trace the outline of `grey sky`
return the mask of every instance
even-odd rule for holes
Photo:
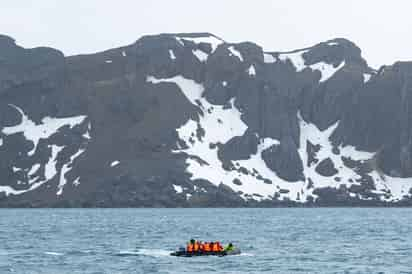
[[[158,0],[119,0],[115,1],[99,0],[3,0],[1,4],[0,17],[0,33],[9,35],[16,39],[17,43],[25,47],[50,46],[62,50],[66,55],[95,52],[131,43],[144,34],[155,34],[163,32],[212,32],[229,42],[252,41],[260,45],[266,50],[288,50],[307,46],[336,37],[344,37],[353,41],[362,49],[362,53],[370,65],[376,68],[383,64],[390,64],[397,60],[412,60],[412,20],[410,16],[412,4],[402,0],[313,0],[309,1],[301,0],[273,1],[209,0],[205,1],[185,0],[162,1]]]

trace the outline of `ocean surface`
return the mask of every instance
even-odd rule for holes
[[[412,273],[412,209],[364,208],[343,208],[285,209],[0,209],[0,273],[142,273],[349,273]],[[242,250],[243,254],[237,256],[215,257],[211,256],[186,258],[168,256],[170,252],[182,245],[192,237],[204,240],[219,240],[225,243],[231,241]]]

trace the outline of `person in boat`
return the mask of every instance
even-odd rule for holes
[[[204,245],[204,252],[207,253],[212,251],[212,244],[209,242],[205,242]]]
[[[214,252],[214,248],[215,244],[214,242],[210,242],[209,244],[210,248],[210,252]]]
[[[189,252],[194,252],[194,250],[195,240],[193,239],[191,239],[187,245],[186,251]]]
[[[228,246],[226,246],[224,250],[225,252],[229,251],[233,251],[234,249],[234,247],[232,243],[229,243]]]
[[[212,245],[212,251],[215,252],[221,252],[223,251],[223,247],[221,246],[220,242],[214,242]]]
[[[203,242],[201,240],[199,243],[199,250],[201,253],[205,252],[205,246]]]
[[[200,250],[200,245],[199,241],[195,241],[194,244],[193,252],[199,252]]]

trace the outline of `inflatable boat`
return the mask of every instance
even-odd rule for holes
[[[174,252],[170,253],[171,256],[185,257],[204,256],[220,256],[237,255],[241,254],[241,253],[240,249],[236,248],[233,248],[235,249],[229,251],[213,252],[189,252],[184,249],[186,248],[180,248],[180,249]]]

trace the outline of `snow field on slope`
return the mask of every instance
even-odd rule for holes
[[[180,139],[186,142],[188,149],[180,149],[174,152],[183,152],[200,158],[208,164],[202,163],[192,158],[187,159],[187,171],[192,174],[192,180],[199,179],[205,179],[216,185],[222,183],[229,186],[235,191],[241,191],[243,198],[255,194],[262,195],[253,197],[257,200],[273,197],[274,193],[282,189],[289,190],[289,193],[280,193],[280,199],[289,199],[295,201],[306,202],[309,195],[316,197],[313,193],[314,188],[333,187],[337,188],[343,184],[349,186],[353,184],[359,184],[356,180],[361,178],[359,174],[344,165],[341,156],[358,161],[363,161],[373,158],[373,153],[361,151],[352,146],[339,147],[340,154],[336,155],[332,152],[333,148],[329,138],[338,126],[338,122],[321,132],[315,125],[305,122],[298,113],[301,136],[299,154],[304,164],[304,173],[306,178],[310,178],[314,184],[313,188],[307,189],[309,181],[289,182],[280,178],[271,170],[267,167],[261,156],[262,151],[273,145],[280,144],[277,140],[266,138],[260,140],[257,153],[246,160],[233,161],[234,166],[245,167],[250,173],[254,168],[264,178],[271,180],[273,184],[266,184],[256,178],[251,174],[246,175],[236,171],[227,171],[222,168],[222,164],[217,155],[217,148],[210,148],[209,143],[219,143],[224,144],[235,136],[242,136],[247,128],[240,118],[241,113],[234,106],[234,99],[231,100],[231,108],[225,109],[218,105],[211,104],[202,97],[204,89],[202,85],[180,76],[167,79],[157,79],[153,77],[147,77],[148,81],[153,83],[170,82],[176,83],[190,102],[196,106],[197,99],[200,103],[204,116],[199,117],[200,121],[189,120],[184,125],[177,129]],[[336,175],[328,177],[318,174],[315,169],[316,165],[307,166],[307,156],[306,150],[307,140],[315,145],[320,144],[320,149],[316,154],[316,158],[321,161],[329,157],[338,171]],[[392,199],[398,199],[408,191],[412,183],[411,179],[392,178],[380,187],[379,182],[383,183],[373,171],[370,175],[374,177],[378,189],[391,189]],[[194,137],[199,126],[205,130],[205,135],[201,141]],[[233,179],[239,179],[243,185],[233,184]],[[335,182],[334,177],[340,177],[340,182]]]
[[[58,131],[62,127],[67,125],[71,128],[83,122],[86,116],[79,116],[63,118],[54,118],[46,117],[42,119],[41,124],[37,125],[26,115],[22,109],[14,105],[9,105],[16,109],[21,115],[21,122],[17,125],[3,128],[2,132],[6,135],[9,135],[22,132],[25,138],[34,143],[34,148],[28,152],[28,156],[33,156],[37,148],[38,142],[42,139],[47,139]],[[65,147],[54,145],[49,145],[52,151],[51,156],[48,161],[44,166],[44,179],[41,179],[42,175],[37,174],[42,165],[38,163],[34,164],[31,168],[25,171],[29,179],[27,183],[28,187],[27,189],[17,190],[9,186],[0,186],[0,192],[5,192],[6,195],[12,194],[17,195],[36,189],[56,176],[59,171],[56,168],[56,158],[58,154]],[[80,150],[70,157],[69,163],[64,164],[61,169],[57,195],[61,195],[65,184],[67,183],[65,176],[71,169],[73,162],[84,150]],[[90,135],[89,133],[91,126],[89,122],[87,131],[82,136],[90,140]],[[26,182],[17,182],[17,184],[26,184]],[[20,170],[19,168],[13,167],[14,171],[16,169]]]
[[[41,124],[37,125],[31,120],[28,117],[21,108],[10,104],[10,106],[16,109],[21,115],[21,120],[20,124],[13,126],[8,127],[4,127],[2,131],[4,135],[9,135],[17,133],[23,133],[26,139],[34,143],[34,148],[28,152],[28,155],[31,156],[35,153],[38,143],[40,139],[47,139],[52,135],[57,132],[58,129],[66,125],[70,125],[70,128],[82,123],[87,116],[79,116],[64,118],[55,118],[47,117],[43,118]]]
[[[298,113],[300,128],[300,147],[298,151],[304,166],[304,173],[306,178],[310,178],[314,184],[314,188],[330,187],[337,188],[341,185],[345,185],[348,187],[361,184],[355,181],[362,177],[352,169],[345,166],[341,157],[349,158],[356,161],[364,161],[373,158],[374,153],[358,150],[353,146],[339,146],[339,154],[333,153],[333,146],[329,139],[338,125],[338,122],[321,132],[314,124],[306,123]],[[384,198],[383,194],[380,200],[391,201],[401,200],[402,196],[408,194],[409,190],[412,186],[412,178],[397,178],[386,175],[384,181],[376,170],[368,173],[373,179],[376,189],[375,193],[384,193],[384,190],[389,190],[391,194],[389,198]],[[323,176],[316,172],[316,164],[312,164],[309,168],[307,165],[308,156],[306,150],[308,140],[315,145],[319,144],[321,146],[319,151],[315,155],[319,162],[329,157],[338,171],[336,175],[329,177]],[[317,196],[312,194],[313,188],[305,194],[308,195]],[[337,182],[332,178],[339,177],[341,181]]]
[[[190,148],[184,149],[179,149],[173,152],[178,153],[183,152],[189,155],[201,158],[205,163],[201,163],[195,159],[189,157],[186,161],[188,165],[187,172],[192,174],[191,180],[204,179],[216,185],[222,183],[230,187],[236,191],[242,191],[244,199],[248,195],[258,194],[263,197],[256,196],[255,199],[259,200],[272,197],[278,190],[276,183],[282,186],[288,185],[290,189],[294,187],[292,184],[279,178],[274,172],[267,168],[261,156],[262,151],[272,145],[280,143],[276,140],[268,138],[261,140],[258,153],[247,160],[233,161],[246,168],[251,172],[254,167],[263,177],[274,181],[274,184],[267,184],[250,174],[246,175],[235,170],[229,171],[223,169],[222,163],[218,157],[217,148],[210,148],[209,144],[226,143],[235,136],[242,136],[245,132],[247,127],[240,118],[241,114],[238,109],[234,106],[234,99],[231,100],[231,107],[225,110],[223,106],[210,104],[206,99],[202,97],[204,89],[203,85],[199,84],[192,80],[180,76],[164,79],[157,79],[152,76],[148,76],[146,81],[156,84],[164,82],[171,82],[176,84],[191,103],[197,106],[196,101],[200,101],[204,115],[199,117],[199,123],[193,120],[189,120],[177,130],[180,139],[184,141]],[[196,137],[196,131],[199,126],[205,130],[205,135],[200,141]],[[237,185],[232,182],[236,178],[242,181],[242,185]]]
[[[345,65],[345,61],[343,61],[336,67],[335,67],[331,64],[326,63],[324,62],[320,62],[310,65],[305,65],[305,61],[303,55],[306,52],[310,50],[303,50],[301,51],[290,53],[283,53],[279,54],[278,58],[282,61],[284,62],[288,60],[293,64],[297,72],[299,72],[303,70],[308,67],[312,69],[312,70],[316,70],[320,72],[321,74],[320,82],[324,82],[330,78],[339,70]]]
[[[303,164],[305,177],[311,179],[314,185],[314,187],[305,192],[305,200],[308,195],[317,196],[312,193],[315,187],[316,188],[330,187],[337,188],[342,184],[350,186],[349,179],[353,180],[360,179],[360,176],[351,169],[344,166],[341,156],[351,157],[354,160],[359,160],[368,159],[373,156],[369,153],[362,153],[358,152],[352,147],[347,146],[343,148],[340,148],[341,154],[337,155],[332,152],[333,146],[330,141],[329,138],[338,125],[338,122],[323,131],[320,130],[313,124],[305,122],[302,117],[298,114],[300,129],[300,143],[298,152]],[[338,172],[335,176],[323,176],[316,172],[315,167],[316,169],[317,164],[312,163],[310,167],[307,166],[308,155],[307,152],[307,141],[311,142],[314,145],[320,145],[320,150],[316,153],[315,157],[319,160],[318,163],[327,158],[330,158]],[[341,178],[340,182],[335,182],[334,177],[338,177]]]
[[[273,55],[268,53],[264,53],[264,63],[275,63],[277,60]]]
[[[45,178],[44,180],[38,180],[39,176],[36,177],[29,180],[29,186],[31,186],[27,189],[21,190],[16,190],[13,188],[9,186],[0,186],[0,192],[4,192],[6,196],[11,195],[9,194],[16,195],[22,194],[26,192],[31,191],[39,187],[51,179],[57,174],[56,165],[56,158],[58,154],[58,153],[64,148],[56,145],[51,145],[52,154],[48,161],[45,165],[45,170],[44,174]],[[34,174],[36,172],[32,169],[28,172]],[[39,166],[35,165],[32,167],[38,168],[38,167]]]
[[[180,45],[184,46],[184,40],[190,41],[196,44],[202,43],[206,43],[210,45],[212,49],[212,54],[220,44],[224,43],[224,41],[212,36],[192,37],[176,36],[175,38],[179,43]],[[197,58],[200,62],[206,62],[209,56],[209,55],[201,50],[197,49],[193,49],[192,52]],[[176,59],[174,58],[170,57],[172,58],[170,59]]]
[[[73,165],[73,161],[85,151],[84,149],[80,149],[80,150],[70,157],[70,161],[62,166],[60,173],[60,179],[59,181],[57,195],[61,195],[63,193],[63,189],[67,182],[65,176],[71,169]]]
[[[236,56],[242,63],[244,60],[240,52],[233,47],[235,46],[231,46],[229,47],[228,48],[229,52],[230,51],[231,56]]]
[[[372,76],[373,75],[369,73],[365,73],[363,74],[364,82],[365,83],[367,83],[370,79]]]

